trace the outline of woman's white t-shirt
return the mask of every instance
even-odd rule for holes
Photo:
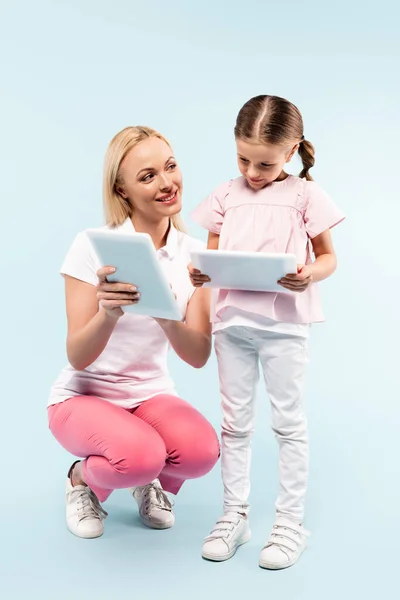
[[[168,339],[158,323],[150,317],[126,313],[118,321],[105,349],[93,363],[82,371],[78,371],[68,364],[62,371],[52,387],[48,405],[56,404],[76,395],[94,395],[124,408],[133,408],[139,405],[145,400],[161,393],[177,394],[167,368]],[[183,320],[185,319],[187,306],[195,290],[190,281],[187,267],[190,262],[190,251],[205,248],[203,243],[171,227],[166,245],[157,252],[159,260],[176,296]],[[61,274],[70,276],[96,286],[98,282],[96,272],[101,266],[85,231],[77,235],[62,265]],[[134,231],[131,220],[127,219],[123,224],[113,231],[118,234]],[[99,229],[104,230],[110,228],[106,226]]]

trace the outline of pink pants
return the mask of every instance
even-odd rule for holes
[[[114,489],[145,485],[158,478],[166,491],[176,494],[186,479],[201,477],[211,470],[219,458],[219,442],[213,427],[194,407],[177,397],[164,394],[148,400],[135,409],[127,410],[94,396],[82,396],[74,397],[48,408],[50,430],[59,443],[72,454],[85,459],[82,464],[83,478],[101,502],[105,501]]]

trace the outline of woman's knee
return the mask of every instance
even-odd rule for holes
[[[188,477],[199,477],[208,473],[216,464],[220,456],[220,445],[217,434],[211,424],[204,419],[203,423],[197,426],[195,430],[188,431],[177,448],[175,464],[179,464],[180,470],[187,473]],[[170,456],[167,462],[174,464],[174,456]]]
[[[127,481],[127,487],[135,485],[145,485],[158,477],[165,466],[167,455],[165,444],[159,435],[152,436],[151,444],[139,444],[130,442],[121,446],[115,454],[110,459],[110,464],[116,473],[117,473]]]

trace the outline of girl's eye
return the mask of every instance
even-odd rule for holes
[[[249,161],[247,159],[240,157],[240,161],[244,163],[248,163]]]
[[[262,164],[260,165],[264,168],[270,168],[274,165],[268,164],[260,163]]]
[[[173,170],[175,169],[177,165],[174,163],[170,163],[172,164],[168,165],[168,170]]]

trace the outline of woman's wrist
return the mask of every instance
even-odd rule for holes
[[[124,313],[121,311],[122,314],[115,314],[108,311],[104,308],[100,306],[99,312],[102,318],[103,322],[109,324],[113,324],[115,325]]]

